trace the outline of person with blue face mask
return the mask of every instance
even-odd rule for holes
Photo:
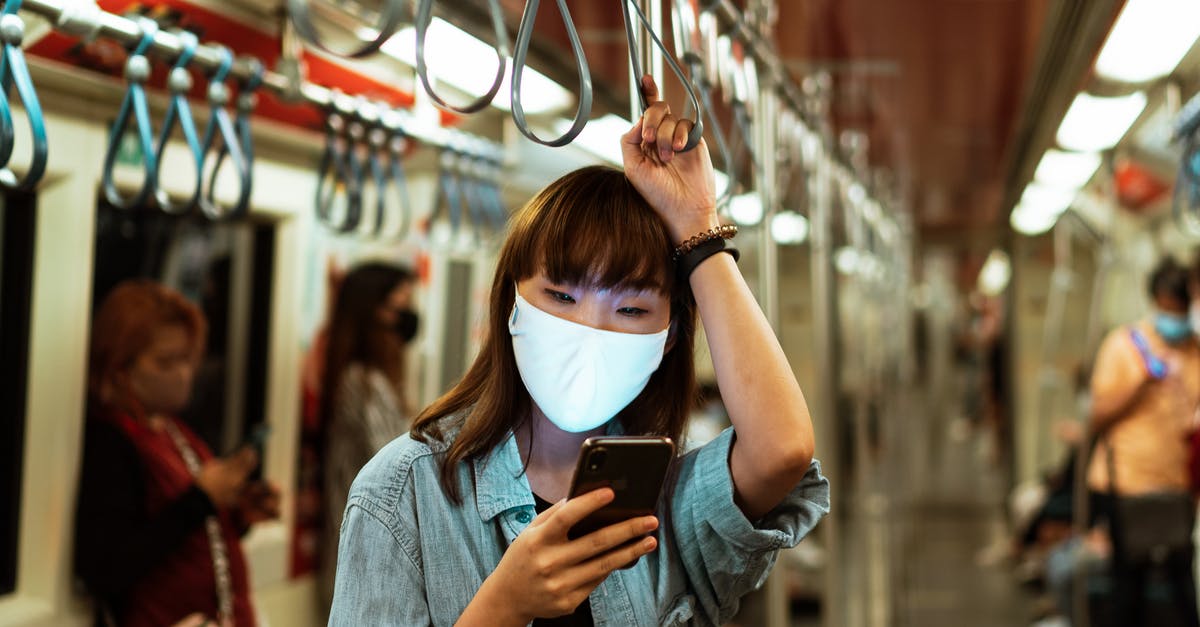
[[[1096,518],[1105,522],[1112,540],[1115,625],[1147,624],[1150,600],[1145,593],[1147,580],[1156,572],[1169,584],[1170,600],[1183,625],[1198,626],[1191,532],[1196,514],[1188,468],[1190,433],[1194,430],[1200,399],[1200,350],[1189,320],[1189,277],[1186,269],[1168,257],[1151,274],[1148,287],[1154,310],[1147,319],[1116,328],[1105,338],[1097,354],[1091,381],[1091,429],[1097,441],[1089,466],[1087,478]],[[1140,547],[1154,543],[1156,558],[1147,560]]]
[[[411,432],[388,445],[360,472],[351,490],[342,526],[331,625],[719,625],[731,620],[743,595],[764,583],[780,549],[797,544],[829,510],[829,486],[814,458],[813,427],[805,400],[787,359],[735,263],[738,255],[727,239],[735,230],[718,222],[713,170],[705,144],[681,153],[691,123],[673,116],[648,77],[642,83],[651,105],[632,130],[621,138],[625,171],[596,166],[574,171],[551,183],[514,216],[493,279],[486,332],[478,356],[461,381],[417,417]],[[566,499],[580,446],[590,435],[665,435],[678,442],[697,396],[693,347],[698,321],[702,323],[732,427],[711,442],[676,459],[657,514],[623,521],[572,541],[567,530],[614,498],[608,487]]]

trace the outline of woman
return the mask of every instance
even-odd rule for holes
[[[140,280],[119,284],[106,298],[94,316],[89,367],[89,402],[76,524],[76,571],[98,602],[98,621],[125,626],[162,626],[193,619],[196,612],[221,625],[253,626],[255,622],[240,537],[253,523],[277,516],[278,496],[269,486],[247,482],[258,461],[254,449],[245,448],[227,458],[215,458],[206,445],[175,415],[187,404],[206,335],[206,323],[198,308],[177,292],[150,281]]]
[[[691,125],[672,116],[648,77],[643,84],[652,106],[622,142],[626,172],[592,166],[567,175],[547,187],[517,215],[501,253],[493,284],[489,328],[478,358],[456,387],[417,417],[412,434],[388,445],[365,467],[352,488],[342,530],[332,624],[449,625],[603,624],[630,625],[721,624],[735,613],[741,596],[763,582],[780,548],[796,544],[828,509],[828,485],[814,461],[812,428],[804,398],[780,346],[721,239],[708,230],[718,227],[712,167],[705,147],[679,154]],[[579,445],[589,436],[607,433],[667,435],[678,441],[695,396],[693,343],[697,310],[704,324],[722,394],[734,429],[678,459],[657,516],[634,518],[571,541],[566,530],[614,498],[607,488],[566,500]],[[678,263],[671,253],[682,242]]]
[[[321,412],[325,431],[324,480],[325,524],[322,567],[326,605],[332,598],[338,531],[350,486],[354,478],[371,457],[387,443],[408,430],[409,423],[404,394],[404,349],[416,335],[418,319],[411,306],[415,277],[409,270],[380,263],[370,263],[355,268],[344,277],[338,290],[328,331]]]

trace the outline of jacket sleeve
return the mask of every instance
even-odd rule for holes
[[[90,419],[87,425],[75,527],[75,569],[91,593],[105,598],[121,595],[152,570],[164,557],[178,548],[186,536],[202,525],[206,517],[216,511],[207,496],[195,485],[153,518],[146,515],[144,500],[144,473],[135,448],[117,429]]]
[[[734,502],[733,483],[728,461],[735,434],[731,427],[708,444],[688,454],[681,460],[670,509],[672,536],[702,619],[701,624],[724,624],[735,614],[742,596],[762,585],[774,564],[779,549],[796,546],[829,511],[829,486],[817,461],[813,461],[807,473],[780,504],[758,521],[749,521]]]
[[[390,625],[407,626],[432,625],[426,598],[424,580],[419,554],[414,554],[416,541],[406,537],[401,529],[393,529],[384,523],[371,503],[352,498],[346,510],[340,535],[333,600],[328,626]]]

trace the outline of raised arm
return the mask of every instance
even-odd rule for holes
[[[696,298],[723,399],[737,435],[729,462],[738,504],[750,521],[761,517],[781,502],[808,470],[814,451],[813,429],[806,401],[775,335],[730,255],[718,253],[702,262],[690,275],[690,285]],[[651,106],[622,142],[626,175],[664,221],[675,244],[720,225],[716,210],[713,168],[704,142],[690,152],[675,154],[684,144],[691,123],[672,116],[666,103],[660,102],[655,84],[647,77],[642,84]]]
[[[1143,392],[1155,382],[1142,364],[1142,359],[1125,329],[1119,328],[1106,338],[1097,354],[1091,382],[1092,407],[1091,416],[1092,431],[1100,432],[1121,418],[1140,398]]]

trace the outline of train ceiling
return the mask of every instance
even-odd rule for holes
[[[1007,230],[1006,193],[1013,169],[1021,166],[1019,136],[1034,105],[1026,100],[1045,53],[1042,38],[1050,33],[1055,11],[1051,0],[780,0],[775,31],[779,52],[796,78],[823,71],[834,77],[833,117],[838,133],[861,133],[867,138],[869,163],[882,174],[877,182],[895,191],[897,201],[910,208],[924,233]],[[570,0],[569,8],[583,40],[596,88],[595,113],[628,112],[628,65],[621,13],[611,1]],[[555,2],[542,2],[530,63],[572,90],[577,79]],[[485,0],[437,1],[439,14],[486,39],[489,28]],[[525,0],[501,0],[511,32],[516,30]],[[234,0],[240,5],[265,13],[279,9],[282,0]],[[1065,90],[1074,90],[1083,78],[1082,68],[1073,75],[1057,77]],[[380,0],[359,0],[368,7]]]
[[[1032,77],[1049,0],[780,0],[775,40],[781,55],[796,78],[827,70],[834,79],[833,113],[837,130],[866,133],[870,163],[888,174],[882,182],[896,190],[924,229],[946,230],[1007,225],[1006,207],[1002,207],[1009,157],[1026,87]],[[586,40],[595,80],[604,82],[616,100],[625,96],[628,72],[621,15],[611,2],[573,1],[569,7]],[[565,36],[553,20],[552,3],[544,3],[539,26],[565,51]],[[504,0],[511,21],[521,14],[522,0]]]

